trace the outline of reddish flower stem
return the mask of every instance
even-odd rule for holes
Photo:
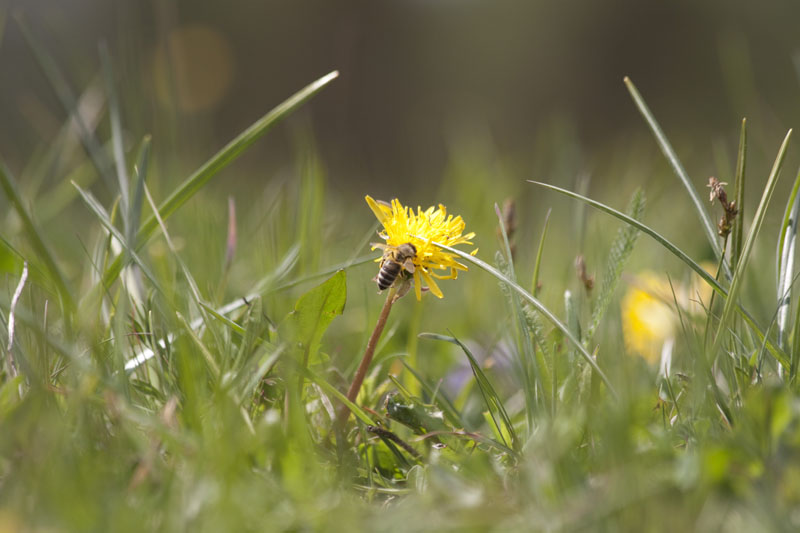
[[[386,324],[390,312],[395,299],[396,289],[390,290],[382,309],[375,327],[369,339],[363,356],[346,396],[349,401],[355,403],[367,372],[373,358],[375,349]],[[341,430],[349,417],[350,411],[346,405],[342,405],[337,414],[336,429]]]

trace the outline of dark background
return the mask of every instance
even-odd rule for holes
[[[753,149],[771,159],[782,137],[800,116],[797,60],[800,55],[799,2],[588,0],[562,2],[462,1],[250,2],[99,0],[26,0],[7,3],[5,29],[0,50],[0,154],[18,173],[36,147],[54,137],[65,116],[19,28],[18,17],[50,51],[76,94],[100,76],[98,42],[107,41],[113,59],[126,127],[133,146],[144,133],[153,133],[156,156],[179,155],[176,171],[183,176],[266,111],[304,85],[336,68],[340,78],[239,163],[245,185],[248,179],[271,179],[291,162],[299,138],[313,137],[333,192],[349,198],[348,191],[367,187],[377,196],[397,195],[402,186],[423,203],[431,203],[430,194],[416,192],[440,183],[456,151],[488,150],[515,180],[555,178],[551,174],[591,172],[596,186],[607,181],[602,168],[632,145],[656,149],[622,82],[626,74],[633,79],[688,164],[698,157],[698,187],[714,172],[710,152],[718,140],[734,151],[741,117],[749,117]],[[562,137],[570,140],[568,153],[555,154],[549,144]]]

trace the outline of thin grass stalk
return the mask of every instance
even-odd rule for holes
[[[549,222],[552,209],[548,209],[545,218],[544,225],[538,247],[537,252],[532,279],[531,287],[530,291],[532,295],[537,296],[538,294],[538,288],[541,262],[542,262],[544,246],[549,226]]]
[[[785,240],[786,234],[789,230],[790,226],[790,221],[793,207],[798,198],[800,191],[800,169],[799,169],[788,198],[780,228],[780,232],[777,245],[776,258],[777,258],[776,267],[776,275],[780,273],[782,267],[783,255],[781,249]]]
[[[788,324],[788,316],[791,306],[791,286],[787,286],[788,281],[793,275],[793,264],[796,246],[798,218],[800,214],[800,197],[798,193],[800,189],[800,169],[794,182],[785,210],[778,242],[777,260],[778,282],[778,294],[781,313],[779,317],[779,335],[778,342],[785,351],[787,347],[788,337],[786,330]],[[800,306],[799,306],[793,329],[794,340],[792,353],[792,361],[790,365],[790,381],[794,381],[794,374],[797,364],[797,352],[800,347],[799,331],[800,317]],[[784,366],[779,366],[779,373],[784,370]],[[792,265],[787,265],[790,261]]]
[[[114,161],[116,170],[124,232],[128,233],[130,225],[130,188],[123,144],[120,108],[114,81],[114,73],[112,63],[107,45],[103,41],[99,48],[101,61],[109,104],[109,113]]]
[[[792,344],[789,378],[789,382],[794,385],[796,381],[798,365],[800,362],[800,305],[798,305],[795,312],[795,316],[793,328],[793,340]]]
[[[13,294],[9,307],[7,331],[8,332],[7,355],[9,370],[12,379],[16,377],[18,373],[16,364],[13,353],[15,329],[15,311],[20,298],[28,276],[28,264],[25,260],[18,284]],[[20,396],[22,396],[22,390],[20,384]]]
[[[792,131],[791,128],[787,133],[779,150],[766,184],[750,230],[743,247],[741,257],[733,276],[728,294],[712,347],[711,353],[712,359],[717,354],[723,335],[727,330],[736,307],[739,293],[743,285],[745,275],[745,271],[757,237],[765,219],[768,206],[778,180]],[[780,365],[786,363],[779,360]]]
[[[689,195],[699,217],[708,241],[714,251],[715,255],[718,260],[722,257],[722,250],[717,238],[717,233],[713,223],[698,192],[692,184],[691,180],[666,136],[639,92],[631,80],[626,75],[624,82],[640,112],[645,119],[654,135],[659,146],[676,175],[680,180]],[[726,262],[726,274],[730,274],[729,269]]]
[[[510,302],[514,312],[514,316],[517,328],[517,338],[520,350],[520,356],[519,360],[526,402],[526,418],[529,431],[533,430],[533,418],[539,398],[539,394],[543,391],[542,381],[536,358],[535,350],[519,299],[515,294],[510,293]],[[502,238],[509,277],[516,282],[516,278],[511,247],[502,214],[498,205],[494,205]],[[531,372],[533,375],[534,383],[531,383]]]
[[[742,251],[742,244],[744,232],[744,199],[746,167],[747,131],[745,118],[742,121],[736,167],[734,188],[735,204],[739,212],[739,216],[734,219],[732,231],[730,257],[731,268],[735,269]]]
[[[798,216],[800,216],[800,198],[795,198],[789,218],[782,245],[780,249],[777,295],[778,301],[778,314],[777,318],[778,332],[778,343],[781,348],[787,350],[788,326],[792,297],[792,283],[797,233]]]

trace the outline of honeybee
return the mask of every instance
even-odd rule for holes
[[[384,290],[392,286],[403,270],[411,274],[416,270],[412,260],[416,257],[417,249],[412,243],[406,243],[394,246],[379,243],[375,243],[373,246],[384,250],[379,272],[376,278],[379,290]]]

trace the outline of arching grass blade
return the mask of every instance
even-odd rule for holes
[[[688,193],[697,212],[708,240],[718,260],[722,255],[722,251],[714,225],[697,191],[693,185],[688,175],[663,131],[639,92],[631,80],[626,75],[624,82],[640,112],[645,119],[654,135],[659,146],[673,170],[684,186]],[[726,272],[730,271],[726,264]]]

